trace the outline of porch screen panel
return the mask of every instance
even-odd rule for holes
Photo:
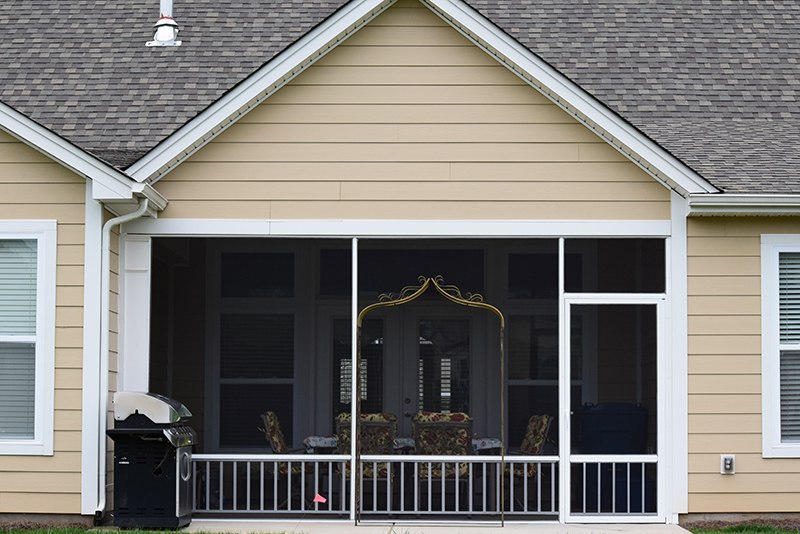
[[[259,415],[267,411],[273,411],[277,414],[287,443],[293,443],[292,426],[294,395],[294,358],[295,320],[293,314],[232,313],[220,315],[220,342],[219,439],[220,447],[231,450],[239,448],[260,447],[265,446],[264,435],[257,429],[262,425]]]
[[[657,452],[656,426],[657,416],[657,326],[655,305],[610,304],[606,305],[572,305],[570,321],[573,331],[571,337],[571,358],[583,371],[583,388],[581,404],[572,403],[571,410],[572,427],[576,431],[572,441],[572,454],[653,454]],[[582,325],[576,336],[575,325]]]
[[[664,239],[648,238],[606,238],[602,239],[565,239],[566,266],[565,277],[565,292],[642,293],[663,293],[666,288],[666,243]]]
[[[781,441],[786,442],[800,442],[800,253],[782,252],[779,256],[779,321],[781,350],[780,355],[780,413]]]
[[[37,283],[37,240],[0,240],[0,336],[4,337],[0,344],[0,439],[30,439],[34,438],[35,402],[35,354]]]

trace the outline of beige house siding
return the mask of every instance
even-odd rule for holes
[[[800,233],[800,218],[690,218],[688,228],[689,427],[689,511],[698,513],[715,512],[782,512],[797,511],[800,500],[800,459],[763,459],[761,455],[761,322],[760,235],[771,233]],[[719,456],[724,453],[736,453],[736,475],[724,476],[719,474]]]
[[[81,407],[83,316],[83,280],[85,197],[85,180],[4,132],[0,131],[0,218],[5,220],[42,219],[57,220],[55,379],[54,456],[0,456],[0,513],[80,513],[81,489]]]
[[[247,115],[155,185],[171,202],[160,217],[172,218],[471,219],[670,219],[669,194],[662,186],[416,1],[401,0]]]

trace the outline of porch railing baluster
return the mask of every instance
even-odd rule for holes
[[[223,488],[224,468],[223,469],[224,464],[221,460],[219,463],[219,473],[220,471],[219,480],[219,511],[223,510],[224,494]]]
[[[507,497],[502,499],[501,456],[452,456],[430,457],[407,455],[365,455],[360,466],[354,466],[346,455],[263,455],[219,454],[194,456],[192,472],[196,479],[192,489],[193,511],[201,515],[225,515],[266,514],[301,517],[310,514],[345,518],[350,510],[348,470],[352,476],[355,467],[361,480],[361,513],[367,518],[419,517],[420,513],[440,518],[460,515],[496,517],[503,508],[512,517],[523,519],[537,516],[553,519],[558,511],[555,480],[557,457],[517,457],[506,465]],[[327,507],[310,499],[318,494],[326,496]],[[427,505],[420,502],[427,490]],[[549,488],[550,496],[542,492],[545,487]],[[550,484],[544,481],[549,472]],[[551,506],[544,506],[549,497]],[[647,470],[646,461],[640,469]]]
[[[473,465],[471,462],[468,466],[468,477],[469,482],[468,495],[468,511],[470,514],[473,513],[473,470]]]
[[[611,466],[611,470],[612,482],[611,486],[612,490],[612,501],[611,512],[616,513],[616,471],[616,463],[612,461]]]
[[[264,511],[264,492],[265,488],[264,469],[264,463],[262,460],[260,464],[259,491],[260,489],[259,511]]]

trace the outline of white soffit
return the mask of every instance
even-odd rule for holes
[[[92,179],[96,185],[94,189],[98,193],[93,197],[97,200],[114,199],[130,199],[134,196],[131,187],[135,184],[131,179],[114,168],[82,150],[63,138],[7,105],[0,102],[0,127],[16,138],[81,176]]]
[[[656,179],[684,196],[694,193],[717,193],[716,188],[553,68],[506,34],[493,23],[460,0],[420,0],[426,6],[529,84],[594,132]],[[273,93],[391,5],[395,0],[355,0],[279,55],[168,138],[126,170],[137,181],[156,181]]]

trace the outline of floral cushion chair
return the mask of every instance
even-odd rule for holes
[[[550,427],[552,422],[552,417],[548,415],[534,415],[529,419],[525,435],[519,449],[519,454],[529,456],[538,455],[542,454],[543,449],[547,441]],[[531,477],[535,476],[538,464],[530,462],[527,466],[527,476]],[[514,464],[514,476],[523,476],[523,464]]]
[[[362,455],[381,455],[392,454],[394,442],[397,435],[397,416],[390,413],[362,413],[360,417],[360,442]],[[339,454],[350,454],[351,440],[351,413],[341,413],[335,418],[336,433]],[[386,462],[376,463],[369,462],[363,465],[363,477],[367,479],[378,478],[388,478],[388,466]],[[349,476],[350,468],[347,463],[347,473]]]
[[[290,450],[285,441],[276,412],[268,411],[260,415],[265,428],[259,428],[264,434],[274,454],[289,454],[303,451],[305,449],[300,449]],[[288,471],[288,464],[284,463],[279,463],[279,472],[285,475]],[[293,465],[291,469],[293,474],[300,474],[302,470],[301,465]]]
[[[460,412],[447,413],[423,411],[415,414],[412,420],[412,432],[415,444],[415,454],[426,455],[466,456],[471,449],[472,437],[472,420],[466,413]],[[441,462],[431,462],[429,475],[429,463],[423,462],[419,467],[419,474],[420,480],[430,477],[437,479],[442,479],[442,467]],[[445,465],[444,478],[455,478],[456,469],[454,464],[449,463]],[[468,477],[469,467],[467,463],[458,463],[458,469],[459,477]]]

